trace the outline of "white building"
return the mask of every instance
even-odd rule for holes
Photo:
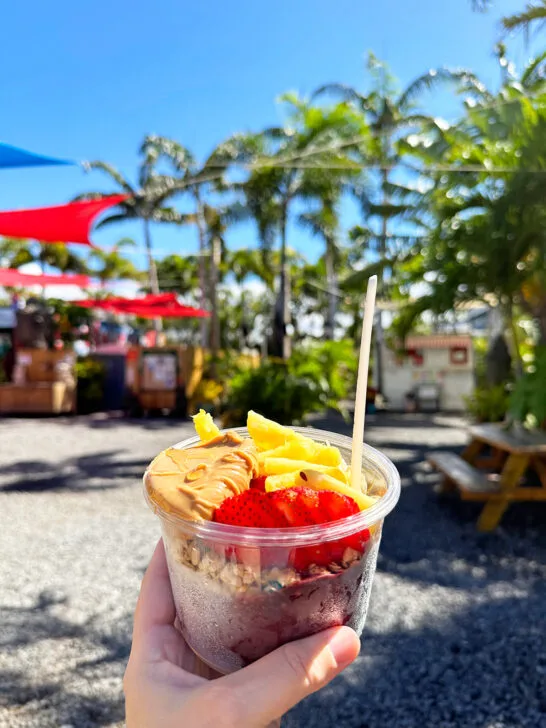
[[[387,399],[389,408],[395,410],[407,409],[408,395],[422,395],[423,399],[429,399],[437,391],[439,410],[461,411],[465,409],[464,397],[472,393],[474,386],[474,363],[472,339],[469,335],[436,335],[410,336],[406,339],[404,351],[392,350],[383,343],[383,394]]]

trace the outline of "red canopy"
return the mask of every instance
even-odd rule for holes
[[[131,299],[115,297],[99,300],[90,300],[74,301],[73,304],[89,308],[96,308],[117,313],[135,315],[147,318],[169,317],[173,318],[192,317],[207,317],[211,315],[205,310],[179,304],[175,293],[164,293],[166,294],[149,295],[144,297]]]
[[[29,238],[44,242],[62,242],[92,245],[89,239],[90,229],[94,220],[98,215],[109,207],[116,205],[127,199],[128,195],[114,195],[96,200],[74,202],[58,206],[12,211],[0,212],[0,235],[18,238]]]
[[[103,299],[87,299],[71,302],[75,305],[90,308],[114,309],[120,306],[135,304],[140,305],[163,305],[173,303],[178,304],[176,293],[164,293],[162,294],[150,294],[140,298],[110,297]]]
[[[161,306],[157,305],[141,306],[132,304],[131,306],[119,306],[116,312],[120,313],[136,315],[145,318],[173,318],[196,317],[202,318],[209,317],[210,313],[205,310],[179,304],[173,305],[168,305]]]
[[[90,285],[90,278],[85,275],[74,275],[62,274],[58,275],[38,274],[29,274],[23,273],[16,269],[0,269],[0,285],[14,287],[20,286],[47,285],[73,285],[81,287],[86,287]]]

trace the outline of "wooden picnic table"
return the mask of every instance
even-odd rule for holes
[[[450,453],[432,453],[428,461],[445,475],[443,490],[451,490],[456,486],[464,500],[484,501],[485,505],[478,520],[478,528],[482,531],[491,531],[497,526],[510,503],[516,501],[546,501],[546,432],[529,432],[521,428],[507,428],[503,425],[485,424],[469,427],[470,441],[460,456]],[[535,487],[525,484],[524,476],[533,470],[538,476],[540,485]],[[483,450],[490,448],[490,453],[484,458]]]

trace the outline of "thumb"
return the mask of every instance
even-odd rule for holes
[[[347,627],[336,627],[304,639],[286,644],[246,668],[223,678],[224,687],[229,688],[231,692],[232,702],[242,714],[239,721],[239,725],[250,726],[264,725],[280,717],[303,698],[325,686],[357,657],[360,649],[360,641],[355,632]]]

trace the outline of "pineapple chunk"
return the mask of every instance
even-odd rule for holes
[[[313,470],[327,474],[341,482],[348,484],[350,472],[344,467],[333,467],[324,465],[320,465],[301,460],[295,460],[284,458],[272,458],[266,457],[264,460],[264,472],[268,477],[276,475],[280,475],[293,472],[297,470],[298,472],[302,471]]]
[[[299,479],[299,475],[300,471],[296,470],[292,472],[276,475],[268,476],[265,482],[265,489],[267,493],[276,490],[294,487]]]
[[[267,419],[252,410],[248,412],[247,425],[248,431],[256,446],[261,451],[270,450],[281,446],[290,441],[304,439],[303,436],[286,427]]]
[[[268,450],[260,455],[260,459],[267,457],[280,458],[285,458],[297,460],[304,460],[310,463],[329,466],[338,466],[343,462],[338,448],[319,444],[308,438],[304,437],[300,440],[293,440],[272,450]]]
[[[362,511],[375,504],[378,498],[367,495],[348,485],[341,482],[327,473],[310,470],[303,470],[299,473],[295,483],[296,486],[306,486],[316,490],[330,490],[347,496],[353,499]]]
[[[197,412],[199,413],[193,416],[193,420],[196,432],[203,443],[211,440],[220,434],[220,430],[215,424],[210,414],[205,412],[202,408]]]

